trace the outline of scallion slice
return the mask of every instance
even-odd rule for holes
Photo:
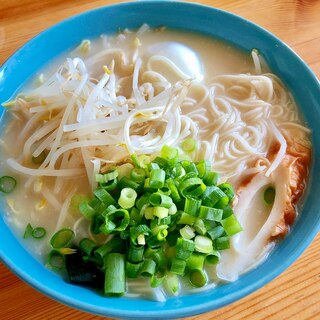
[[[198,216],[200,207],[201,205],[201,199],[196,199],[191,197],[187,197],[185,200],[184,211],[185,212],[193,216]]]
[[[235,215],[233,214],[223,220],[221,220],[221,224],[223,227],[228,236],[231,236],[236,234],[242,231],[243,230]]]
[[[170,208],[173,204],[172,198],[166,195],[162,194],[158,192],[151,194],[150,199],[149,198],[150,203],[154,206],[160,206],[166,208]]]
[[[207,279],[206,275],[203,270],[195,269],[197,270],[191,270],[189,276],[190,281],[193,286],[198,287],[202,287],[207,283]]]
[[[32,230],[32,237],[35,239],[42,239],[46,234],[46,230],[42,227],[37,227]]]
[[[137,194],[135,190],[131,188],[125,188],[121,190],[120,197],[118,201],[119,205],[124,209],[128,209],[133,207],[135,203],[136,197],[137,199]]]
[[[123,254],[117,253],[109,253],[104,260],[105,272],[105,278],[104,291],[105,295],[113,295],[118,296],[124,294],[126,290],[125,267],[125,258]]]
[[[264,202],[268,205],[270,205],[274,203],[275,195],[276,195],[276,191],[274,187],[272,186],[270,186],[266,188],[264,192]]]
[[[215,246],[216,250],[225,250],[230,248],[230,241],[229,237],[225,236],[224,237],[220,237],[216,239],[215,240]]]
[[[150,173],[150,187],[153,188],[158,189],[163,187],[164,186],[165,178],[165,171],[161,169],[153,169]]]
[[[92,240],[88,238],[84,238],[80,241],[79,246],[80,248],[83,253],[88,256],[91,256],[96,248],[97,248],[97,244]]]
[[[94,190],[94,195],[103,203],[107,206],[110,205],[117,205],[117,204],[113,197],[105,190],[101,188]]]
[[[209,253],[213,251],[213,247],[212,240],[204,236],[199,235],[197,236],[196,236],[194,240],[195,246],[195,251],[202,253]]]
[[[4,176],[0,177],[0,191],[4,193],[11,193],[15,188],[17,183],[16,181],[13,177],[9,176]]]
[[[189,240],[195,237],[195,235],[196,235],[194,231],[196,231],[193,228],[188,225],[186,225],[178,231],[180,232],[180,233],[183,238]]]
[[[196,141],[193,139],[187,139],[182,142],[181,147],[184,152],[193,152],[195,150],[196,146]]]
[[[51,246],[55,249],[58,249],[68,247],[71,245],[74,239],[75,235],[73,231],[73,230],[66,228],[58,231],[53,235],[50,241]]]
[[[53,250],[49,253],[48,258],[48,263],[51,268],[61,270],[59,269],[63,269],[65,266],[65,259],[63,254],[56,250]]]
[[[145,259],[141,268],[140,273],[141,276],[145,276],[147,277],[151,276],[155,273],[156,267],[156,262],[154,260],[150,259]]]
[[[132,169],[132,170],[130,174],[131,179],[135,182],[141,183],[142,182],[145,180],[145,176],[146,174],[144,169],[140,168],[136,168]]]
[[[169,272],[168,272],[164,280],[164,286],[168,292],[174,295],[176,295],[179,293],[180,287],[180,283],[177,274],[176,274]]]
[[[32,235],[33,228],[30,223],[28,223],[24,232],[23,238],[26,239],[31,237]]]
[[[170,272],[179,275],[184,275],[185,272],[186,262],[185,260],[179,259],[178,260],[177,258],[172,260],[171,265]]]
[[[132,263],[138,263],[142,261],[143,259],[144,250],[144,246],[136,246],[132,244],[131,244],[128,251],[128,261],[130,261]]]
[[[128,261],[126,261],[126,276],[129,278],[137,278],[139,276],[141,268],[142,268],[143,262],[137,263],[132,263]]]

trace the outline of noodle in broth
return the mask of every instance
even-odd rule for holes
[[[38,85],[31,84],[12,102],[7,103],[10,110],[4,138],[1,142],[6,170],[13,170],[15,176],[19,173],[19,184],[17,190],[7,197],[8,215],[21,233],[27,223],[44,226],[50,234],[64,227],[72,227],[78,240],[84,237],[96,238],[91,232],[88,221],[73,208],[72,199],[75,194],[89,195],[97,186],[95,174],[106,172],[113,166],[118,165],[123,175],[130,166],[130,154],[158,154],[164,144],[175,147],[181,151],[181,143],[188,138],[196,141],[196,148],[185,157],[195,162],[206,158],[212,161],[212,169],[221,174],[221,181],[233,182],[238,194],[238,203],[234,203],[235,211],[245,230],[232,241],[232,248],[223,253],[217,268],[206,269],[212,283],[201,289],[192,289],[187,283],[183,283],[184,290],[208,290],[221,280],[234,281],[242,273],[265,259],[273,244],[270,240],[286,234],[290,222],[284,215],[284,210],[289,208],[296,215],[295,205],[299,197],[292,199],[298,188],[302,193],[310,155],[309,130],[302,121],[293,99],[281,82],[261,61],[258,51],[253,50],[250,56],[227,45],[205,37],[161,29],[152,31],[146,24],[136,32],[126,30],[114,36],[104,36],[92,42],[85,40],[63,60],[45,70],[38,78]],[[276,211],[258,204],[256,210],[261,213],[251,219],[259,222],[250,224],[248,204],[251,200],[257,202],[257,193],[269,185],[275,185],[277,192],[275,202],[280,207]],[[152,289],[142,280],[128,280],[128,296],[151,295],[160,302],[166,298],[162,288]],[[31,250],[42,256],[48,251],[47,244],[33,242]],[[39,165],[32,164],[32,157],[36,158],[46,152],[44,161]],[[292,172],[296,173],[296,189],[293,188]],[[11,148],[12,141],[17,141],[16,146]]]

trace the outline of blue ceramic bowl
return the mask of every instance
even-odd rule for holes
[[[320,222],[320,180],[314,177],[314,173],[320,172],[320,133],[318,129],[320,116],[320,88],[318,80],[300,58],[283,43],[271,34],[250,22],[229,13],[208,7],[188,3],[159,1],[143,2],[138,1],[100,8],[71,18],[49,29],[30,41],[13,55],[0,69],[0,102],[4,102],[18,92],[20,87],[37,71],[57,56],[75,46],[85,38],[94,38],[103,33],[114,33],[120,28],[137,28],[144,22],[154,27],[162,25],[186,31],[197,32],[222,39],[250,52],[254,48],[258,48],[273,72],[281,78],[293,94],[305,118],[312,129],[313,155],[311,172],[308,190],[312,190],[305,198],[300,215],[288,236],[276,248],[265,262],[233,283],[225,284],[206,292],[172,298],[163,303],[139,299],[115,298],[105,298],[87,289],[65,283],[61,278],[47,269],[26,251],[20,239],[16,238],[4,220],[0,217],[0,257],[7,266],[32,286],[43,293],[67,305],[93,313],[118,318],[160,318],[164,319],[191,316],[221,307],[245,296],[269,282],[292,264],[311,242],[319,230]]]

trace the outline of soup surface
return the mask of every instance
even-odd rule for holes
[[[162,28],[152,31],[145,24],[137,31],[124,30],[116,35],[102,35],[99,39],[83,41],[79,46],[50,64],[29,83],[15,99],[4,104],[8,109],[1,139],[1,173],[17,178],[17,187],[4,200],[7,220],[21,238],[27,225],[45,227],[47,234],[42,240],[25,239],[25,243],[45,264],[51,247],[49,241],[51,235],[63,228],[71,228],[75,234],[75,243],[86,237],[100,244],[108,243],[110,236],[93,234],[88,220],[79,210],[79,197],[90,197],[98,185],[96,175],[108,173],[116,167],[120,177],[125,176],[133,167],[131,155],[147,155],[154,159],[165,145],[178,149],[181,159],[198,162],[204,159],[211,162],[213,171],[219,173],[219,184],[226,182],[233,185],[237,195],[230,204],[243,230],[231,238],[229,249],[221,251],[218,265],[206,263],[204,268],[208,277],[207,285],[200,289],[193,288],[185,278],[181,278],[180,289],[176,292],[204,290],[214,287],[219,281],[234,281],[242,273],[264,260],[272,248],[275,240],[284,236],[296,217],[296,205],[305,187],[311,150],[309,139],[309,130],[302,121],[292,97],[277,77],[270,72],[254,48],[252,53],[243,52],[217,40],[194,34],[187,34]],[[133,296],[144,295],[163,300],[168,291],[160,285],[156,290],[148,287],[148,277],[137,280],[128,280],[127,294]],[[267,189],[271,194],[271,199],[267,199]]]

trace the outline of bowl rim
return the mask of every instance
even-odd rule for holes
[[[34,288],[44,294],[62,303],[84,311],[102,315],[123,318],[150,318],[168,317],[173,318],[190,316],[219,308],[231,303],[243,297],[260,288],[283,272],[287,268],[299,257],[316,236],[320,229],[320,218],[316,226],[306,237],[304,242],[292,252],[290,257],[277,266],[277,268],[257,279],[254,283],[240,289],[232,294],[225,296],[218,304],[214,301],[204,303],[197,305],[187,305],[177,309],[162,310],[160,315],[158,310],[149,311],[145,313],[141,310],[124,310],[107,307],[100,308],[92,304],[79,302],[79,300],[52,289],[45,285],[38,279],[33,277],[22,269],[21,266],[16,264],[8,252],[0,245],[0,259],[16,274]],[[200,8],[204,8],[213,15],[218,13],[242,23],[246,24],[262,33],[266,37],[278,42],[284,47],[297,59],[311,80],[317,82],[320,93],[320,86],[318,80],[311,70],[297,54],[282,41],[268,31],[244,18],[223,10],[196,3],[191,3],[159,0],[147,1],[126,2],[109,5],[90,10],[67,18],[41,32],[26,43],[4,62],[0,69],[0,84],[1,82],[1,73],[13,60],[17,59],[28,46],[35,43],[40,39],[48,35],[57,29],[79,18],[107,10],[108,11],[114,8],[142,6],[151,4],[164,5],[172,5],[187,8],[185,9]],[[242,276],[247,277],[248,273]],[[313,164],[315,160],[313,157]]]

